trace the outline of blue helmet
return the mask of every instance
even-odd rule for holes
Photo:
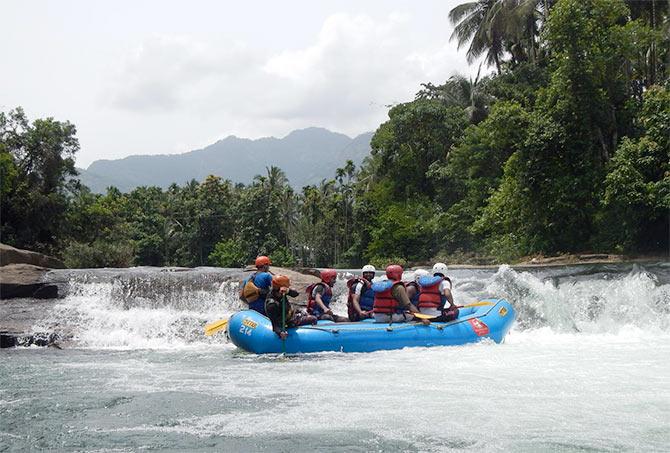
[[[260,273],[259,273],[255,276],[254,281],[255,286],[261,289],[265,289],[270,288],[270,287],[272,283],[272,276],[270,273],[266,272],[262,272]]]

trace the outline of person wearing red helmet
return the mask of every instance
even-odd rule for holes
[[[265,256],[258,256],[255,260],[255,265],[259,273],[260,272],[269,272],[269,268],[272,263],[269,257]]]
[[[325,269],[320,272],[321,282],[311,285],[307,287],[308,301],[308,312],[321,320],[329,320],[337,322],[347,322],[348,318],[343,316],[335,315],[329,307],[331,301],[333,296],[332,288],[336,282],[337,274],[335,269]]]
[[[402,280],[403,268],[398,265],[389,265],[386,269],[387,280],[373,284],[373,291],[375,291],[374,304],[373,310],[375,321],[380,323],[403,322],[413,321],[414,317],[412,313],[417,313],[418,309],[411,303],[407,294],[405,286]]]
[[[272,279],[272,288],[265,302],[265,309],[266,315],[271,321],[273,326],[273,330],[283,341],[288,335],[287,328],[297,327],[297,326],[317,323],[317,318],[308,314],[304,311],[294,309],[288,300],[286,296],[295,297],[299,295],[298,291],[290,288],[290,280],[287,276],[281,275],[275,275]]]

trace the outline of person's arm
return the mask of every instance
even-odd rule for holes
[[[392,291],[392,294],[399,304],[400,308],[409,311],[413,313],[417,313],[418,309],[412,304],[408,297],[406,289],[403,285],[395,285]]]
[[[415,296],[417,291],[416,287],[412,285],[408,285],[408,286],[406,289],[407,295],[410,300]]]
[[[449,308],[454,306],[453,296],[450,288],[451,284],[450,280],[449,282],[447,279],[447,281],[443,281],[440,286],[443,286],[442,293],[445,297],[446,298],[448,303],[449,303]],[[447,282],[449,283],[449,287],[447,287]]]
[[[324,290],[324,289],[323,285],[319,285],[314,289],[315,293],[314,300],[318,307],[326,314],[332,314],[332,311],[326,306],[322,300],[321,296]]]

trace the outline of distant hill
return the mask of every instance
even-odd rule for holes
[[[115,186],[125,193],[139,186],[159,186],[166,189],[172,183],[183,184],[193,179],[200,181],[212,173],[237,183],[249,183],[256,174],[266,174],[265,168],[271,165],[279,167],[285,172],[292,186],[297,189],[334,177],[336,168],[344,166],[347,160],[352,160],[357,166],[370,152],[370,143],[373,133],[368,132],[353,138],[321,128],[314,127],[295,131],[280,139],[272,137],[253,140],[230,136],[202,149],[174,155],[138,155],[116,160],[99,160],[92,163],[86,170],[80,169],[79,179],[94,192],[103,193],[108,186]]]

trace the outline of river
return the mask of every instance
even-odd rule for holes
[[[234,285],[217,277],[219,271],[204,269],[182,272],[151,269],[57,271],[70,282],[68,295],[45,313],[33,328],[37,331],[67,324],[75,327],[64,349],[31,347],[0,350],[0,452],[38,450],[120,452],[131,451],[547,451],[669,451],[670,438],[670,263],[650,264],[583,265],[527,269],[453,269],[455,302],[464,304],[489,296],[508,298],[517,310],[517,322],[503,344],[484,343],[457,347],[419,348],[359,354],[325,353],[292,357],[251,355],[238,350],[220,335],[209,338],[201,335],[204,323],[225,317],[240,308]],[[335,312],[346,313],[344,279],[337,281]]]

